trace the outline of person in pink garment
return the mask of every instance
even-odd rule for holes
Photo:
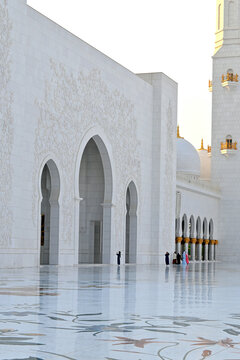
[[[187,266],[189,264],[189,260],[188,253],[186,253],[186,260]]]

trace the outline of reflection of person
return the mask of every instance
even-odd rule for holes
[[[188,253],[186,253],[186,263],[189,264],[189,260]]]
[[[165,261],[166,265],[169,265],[169,254],[167,251],[165,254]]]
[[[182,264],[184,265],[188,264],[186,262],[186,252],[184,251],[182,255]]]
[[[173,254],[173,264],[176,264],[177,262],[177,257],[176,250]]]
[[[180,264],[181,262],[181,256],[178,252],[177,257],[177,264]]]
[[[115,254],[117,255],[117,264],[120,265],[121,253],[121,251],[119,251]]]

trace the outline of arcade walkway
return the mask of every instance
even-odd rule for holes
[[[187,267],[179,266],[165,268],[165,266],[122,266],[120,269],[114,266],[81,266],[74,268],[43,267],[39,269],[1,270],[0,291],[0,360],[22,359],[35,360],[150,360],[154,359],[171,360],[240,359],[240,265],[204,262],[191,264]]]

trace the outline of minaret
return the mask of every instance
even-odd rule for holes
[[[216,26],[215,52],[215,53],[224,45],[233,45],[240,44],[240,0],[217,0],[216,17],[217,17]]]
[[[212,100],[212,149],[211,153],[212,171],[212,180],[219,185],[222,193],[222,197],[219,208],[219,243],[219,255],[226,260],[238,256],[240,244],[240,233],[238,224],[240,223],[240,114],[240,84],[238,74],[240,74],[240,0],[217,0],[217,10],[215,52],[213,58]]]

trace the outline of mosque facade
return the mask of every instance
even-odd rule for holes
[[[237,142],[239,136],[237,111],[239,95],[238,82],[239,30],[235,31],[239,22],[240,1],[217,1],[217,21],[216,52],[213,59],[213,79],[209,85],[213,95],[213,131],[212,148],[205,149],[203,143],[198,151],[177,132],[177,83],[163,73],[134,74],[28,6],[25,0],[0,0],[0,162],[1,166],[0,185],[0,267],[14,267],[48,265],[116,264],[116,252],[122,251],[122,263],[153,264],[163,264],[165,251],[189,252],[191,261],[212,261],[222,257],[228,248],[228,255],[236,254],[238,239],[237,225],[238,217],[238,160]]]

